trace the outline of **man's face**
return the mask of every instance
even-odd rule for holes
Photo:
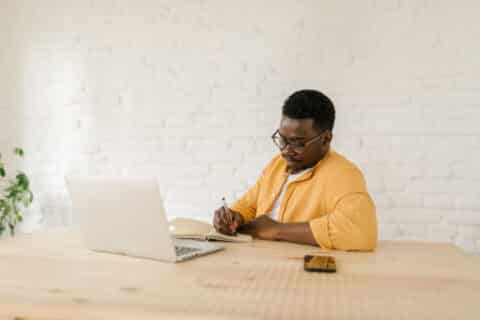
[[[293,119],[282,115],[279,131],[279,134],[289,143],[281,152],[283,157],[287,162],[287,166],[294,171],[309,168],[313,166],[324,157],[325,153],[328,151],[332,135],[330,130],[321,130],[315,127],[314,126],[314,120],[310,118],[304,119]],[[302,152],[296,151],[294,145],[301,145],[306,142],[307,142]]]

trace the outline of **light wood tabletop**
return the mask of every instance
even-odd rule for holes
[[[344,252],[330,251],[326,253],[337,258],[337,274],[310,273],[303,271],[303,254],[326,254],[320,248],[279,242],[257,241],[250,243],[225,243],[226,250],[177,264],[93,252],[86,249],[78,232],[70,229],[58,229],[0,240],[0,319],[240,319],[480,319],[480,262],[478,257],[469,256],[453,245],[440,243],[408,242],[380,242],[377,251],[372,253]]]

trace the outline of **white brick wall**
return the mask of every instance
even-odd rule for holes
[[[231,201],[253,183],[263,167],[276,151],[268,138],[278,123],[281,104],[288,94],[299,88],[315,88],[325,91],[337,103],[338,116],[334,146],[364,169],[370,190],[377,203],[381,239],[419,239],[454,242],[471,252],[480,252],[480,131],[479,43],[478,1],[346,1],[201,1],[141,0],[136,2],[107,0],[91,1],[30,1],[2,0],[0,8],[0,148],[3,152],[18,144],[25,148],[27,159],[20,165],[30,173],[37,198],[26,222],[29,228],[72,223],[70,205],[63,181],[64,173],[159,175],[169,216],[188,215],[208,220],[223,194]]]

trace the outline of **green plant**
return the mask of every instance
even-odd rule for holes
[[[12,237],[14,234],[16,225],[23,220],[21,211],[21,207],[28,208],[33,200],[33,194],[30,189],[30,183],[26,174],[22,172],[18,172],[13,180],[9,180],[4,190],[0,190],[0,237],[6,229],[9,228]],[[1,160],[1,153],[0,155],[0,183],[4,179],[6,179],[7,172],[4,164]],[[24,150],[19,148],[14,148],[14,154],[22,159],[24,155]]]

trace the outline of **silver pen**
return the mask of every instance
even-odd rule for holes
[[[227,209],[228,207],[228,205],[225,198],[226,197],[222,197],[222,200],[224,208]]]

